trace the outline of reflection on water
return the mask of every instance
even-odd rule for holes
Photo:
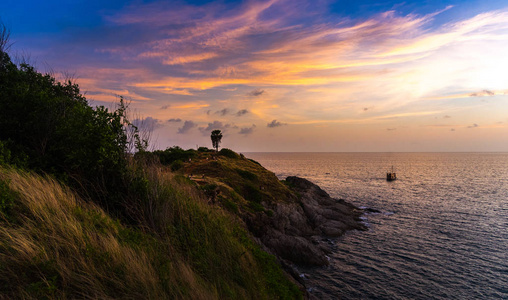
[[[331,257],[331,265],[323,268],[300,268],[306,279],[312,294],[322,299],[508,299],[508,160],[508,154],[502,153],[246,153],[247,157],[255,159],[282,179],[291,175],[307,178],[322,187],[334,197],[342,198],[357,205],[375,208],[383,213],[365,215],[370,230],[366,232],[350,232],[336,241],[336,248]],[[398,180],[386,182],[386,173],[394,165]]]

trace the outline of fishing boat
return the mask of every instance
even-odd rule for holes
[[[392,172],[387,172],[387,181],[392,181],[396,180],[396,173],[394,172],[393,165],[391,171]]]

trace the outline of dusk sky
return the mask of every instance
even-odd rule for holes
[[[2,0],[0,4],[0,20],[11,30],[11,57],[26,57],[41,72],[72,74],[92,105],[112,106],[120,95],[129,100],[134,118],[141,118],[143,126],[153,127],[152,144],[157,150],[176,145],[186,149],[202,145],[211,148],[210,131],[220,129],[224,134],[221,146],[240,152],[267,151],[397,151],[508,151],[508,1],[323,1],[279,0],[257,1],[38,1]]]

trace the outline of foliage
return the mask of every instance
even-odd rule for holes
[[[149,178],[146,198],[135,203],[145,222],[145,227],[137,228],[123,225],[119,220],[113,219],[95,204],[85,202],[55,180],[0,167],[0,179],[2,195],[6,193],[14,195],[15,209],[21,223],[12,223],[0,217],[0,295],[8,298],[34,298],[41,299],[86,298],[102,299],[119,298],[160,299],[301,299],[301,292],[285,276],[274,257],[262,251],[258,245],[253,243],[247,231],[227,213],[210,205],[192,185],[171,173],[158,173],[157,168],[144,168],[145,176]],[[215,188],[211,184],[207,189]]]
[[[192,163],[187,164],[179,171],[185,174],[202,174],[208,183],[212,183],[217,185],[221,192],[218,197],[218,199],[222,206],[229,211],[241,216],[245,213],[249,214],[252,212],[263,212],[270,216],[273,212],[263,206],[274,202],[289,202],[296,198],[295,192],[293,192],[271,172],[262,167],[259,163],[246,158],[243,158],[232,150],[224,148],[219,153],[220,155],[214,159],[210,160],[212,156],[206,153],[202,153],[193,160]]]
[[[15,200],[20,223],[17,224],[0,219],[0,294],[4,298],[43,299],[84,298],[104,299],[117,298],[149,298],[158,299],[202,297],[206,288],[196,283],[196,278],[186,273],[188,269],[168,245],[137,229],[127,227],[111,218],[95,205],[86,204],[67,189],[51,179],[36,176],[17,171],[0,168],[0,182],[3,182],[2,189],[16,194]],[[166,262],[164,270],[159,268],[162,261]],[[180,290],[188,290],[187,294],[182,294]],[[173,280],[162,280],[171,276]]]
[[[206,147],[199,147],[197,151],[200,152],[213,152],[213,150]]]
[[[183,166],[183,162],[180,160],[176,160],[171,163],[170,167],[172,171],[176,171],[182,168]]]
[[[237,168],[236,170],[239,175],[245,179],[252,181],[256,181],[258,178],[258,176],[256,174],[246,170],[240,169]]]
[[[224,208],[225,208],[229,211],[236,214],[239,213],[239,208],[237,204],[231,200],[225,197],[221,196],[219,196],[218,199]]]
[[[197,150],[191,149],[185,150],[178,146],[168,147],[165,151],[159,150],[153,151],[153,154],[159,158],[161,164],[165,165],[169,165],[178,160],[182,161],[182,162],[190,160],[197,156]]]
[[[221,142],[221,140],[223,136],[221,131],[219,130],[213,130],[211,133],[211,138],[213,147],[215,148],[217,152]]]
[[[78,85],[70,81],[60,82],[50,75],[37,72],[33,66],[23,63],[18,66],[11,61],[7,53],[1,51],[0,56],[0,161],[8,161],[13,164],[46,173],[52,174],[98,202],[114,207],[128,189],[126,185],[129,181],[127,146],[133,142],[127,139],[126,131],[132,132],[131,136],[140,151],[145,151],[146,142],[140,140],[136,127],[131,124],[127,118],[127,105],[121,96],[116,109],[112,111],[102,106],[92,108],[80,91]]]
[[[224,148],[219,151],[219,155],[224,156],[230,158],[240,158],[240,157],[237,153],[232,150],[227,148]]]
[[[258,162],[252,159],[247,159],[250,161],[260,166],[262,165]]]

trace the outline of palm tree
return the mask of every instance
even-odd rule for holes
[[[213,147],[215,148],[218,153],[218,148],[220,144],[222,137],[223,136],[221,130],[213,130],[211,133],[211,138]]]

